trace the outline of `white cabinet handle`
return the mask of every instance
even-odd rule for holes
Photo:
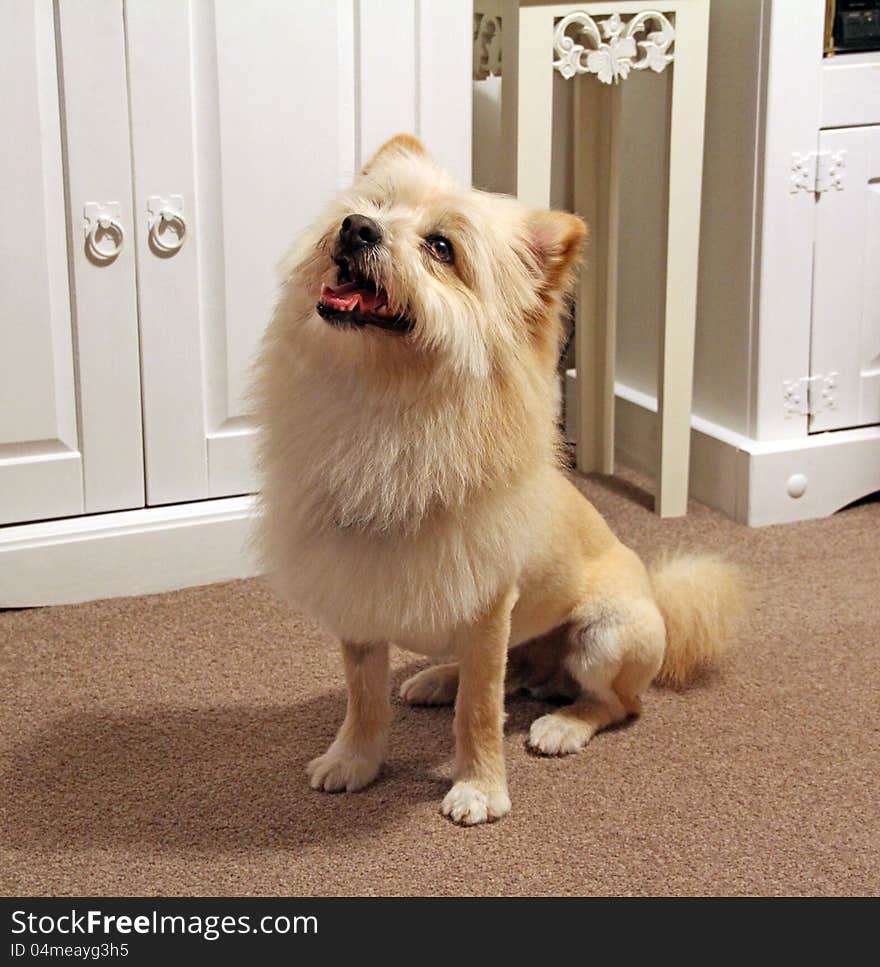
[[[119,255],[124,243],[124,231],[119,219],[119,205],[115,203],[100,204],[96,203],[87,203],[84,208],[85,229],[85,241],[87,253],[94,261],[105,263],[112,261]],[[109,248],[103,241],[104,237],[110,240]],[[103,239],[97,238],[100,232]]]
[[[151,245],[157,252],[165,255],[176,253],[182,246],[185,240],[187,227],[183,214],[183,197],[178,195],[166,196],[152,196],[148,199],[149,223],[149,237]],[[172,232],[165,232],[168,227]]]

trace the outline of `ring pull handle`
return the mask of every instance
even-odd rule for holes
[[[149,242],[155,253],[162,255],[171,255],[180,250],[186,238],[187,226],[183,213],[183,198],[179,194],[169,196],[152,196],[148,199],[149,225]]]
[[[124,242],[124,230],[119,220],[119,204],[113,202],[101,204],[97,203],[88,203],[84,206],[85,232],[85,245],[88,256],[94,261],[105,264],[115,260],[122,250]]]

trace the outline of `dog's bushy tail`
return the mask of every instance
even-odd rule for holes
[[[729,644],[746,603],[745,582],[741,568],[721,558],[710,554],[688,554],[661,560],[649,569],[655,598],[666,623],[666,648],[662,666],[655,680],[657,684],[680,688],[691,682],[702,672],[716,664]]]

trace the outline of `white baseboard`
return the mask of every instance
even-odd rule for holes
[[[690,472],[690,494],[698,500],[751,527],[825,517],[860,498],[880,490],[880,426],[815,434],[796,440],[756,441],[695,416],[692,420]],[[615,445],[619,458],[653,477],[657,467],[657,400],[620,383],[616,384]],[[566,382],[567,413],[575,414],[576,373],[569,369]],[[568,434],[575,441],[577,428],[569,423]]]
[[[257,575],[256,558],[248,546],[255,509],[254,497],[246,496],[0,527],[0,607],[21,607],[80,602],[88,600],[153,593]]]

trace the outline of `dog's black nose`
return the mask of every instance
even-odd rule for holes
[[[374,246],[380,243],[382,239],[381,229],[377,223],[368,217],[360,214],[351,214],[343,220],[339,235],[340,250],[344,254],[352,254],[360,249]]]

